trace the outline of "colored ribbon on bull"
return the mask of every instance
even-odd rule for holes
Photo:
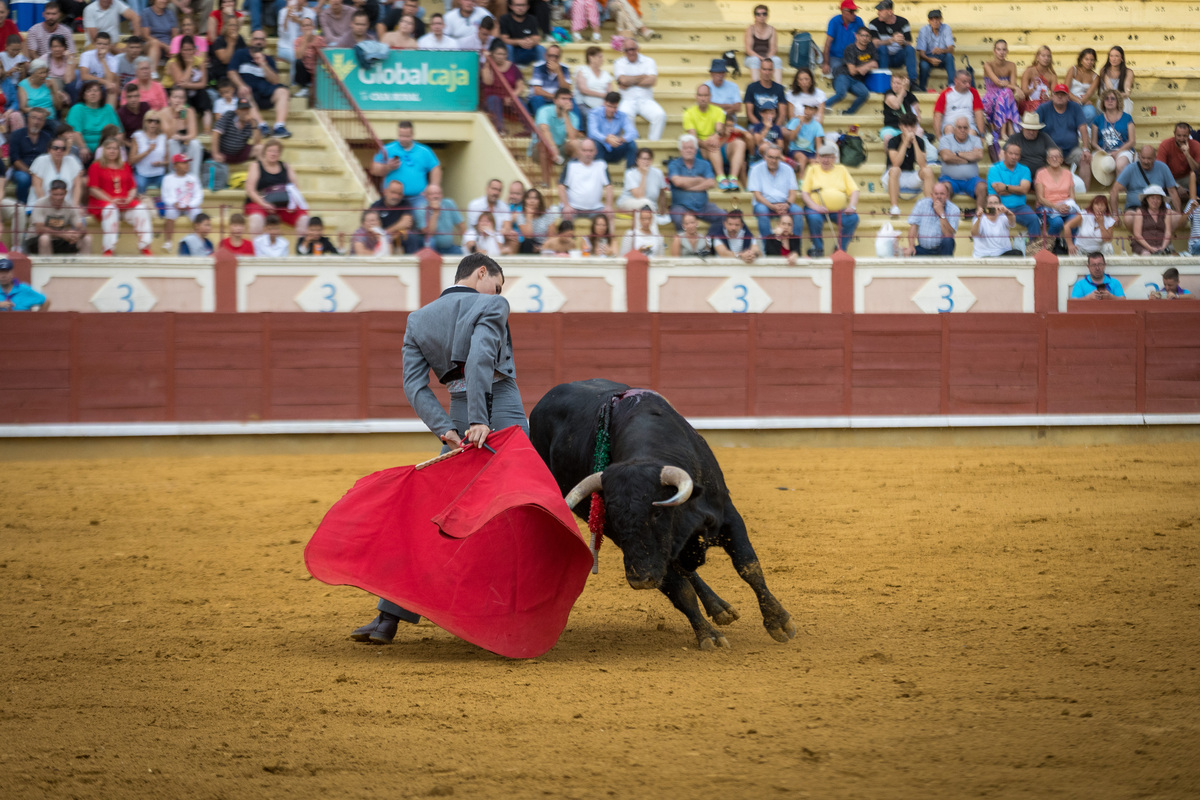
[[[602,472],[611,464],[611,437],[610,432],[612,403],[603,403],[598,414],[592,469],[593,474]],[[591,496],[588,520],[588,525],[591,536],[590,548],[593,556],[592,574],[598,574],[598,553],[603,537],[606,515],[605,503],[599,492],[593,492]]]

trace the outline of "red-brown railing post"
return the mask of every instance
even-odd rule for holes
[[[638,313],[645,313],[648,309],[648,276],[649,260],[645,254],[637,250],[631,250],[626,257],[626,306],[627,312]]]
[[[441,292],[441,270],[443,262],[441,255],[431,248],[427,247],[417,253],[419,268],[419,301],[421,306],[427,305],[437,299]]]
[[[1058,308],[1058,279],[1059,259],[1053,252],[1044,249],[1035,255],[1034,280],[1034,311],[1039,313],[1046,312],[1056,312]]]
[[[831,312],[836,313],[854,313],[854,289],[855,259],[843,250],[838,249],[832,256],[831,295]]]
[[[237,302],[237,275],[238,259],[234,253],[224,248],[218,248],[215,254],[214,263],[214,311],[224,313],[234,313],[238,311]]]

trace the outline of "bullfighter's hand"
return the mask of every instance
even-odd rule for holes
[[[490,427],[485,424],[473,424],[468,429],[466,437],[469,443],[477,447],[482,447],[491,431]]]

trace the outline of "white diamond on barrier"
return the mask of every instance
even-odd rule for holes
[[[958,278],[953,276],[933,277],[913,295],[912,300],[923,312],[928,314],[941,313],[966,312],[975,304],[976,298]]]
[[[510,284],[506,284],[502,295],[509,301],[511,310],[515,312],[532,313],[550,313],[559,311],[565,303],[567,299],[551,279],[544,275],[520,275]]]
[[[723,282],[707,299],[710,306],[720,313],[763,313],[770,305],[773,299],[748,275],[739,275],[735,274]]]
[[[137,277],[117,275],[111,278],[97,290],[90,300],[91,305],[101,312],[146,312],[152,310],[158,299]]]
[[[351,312],[362,302],[358,294],[335,273],[319,274],[295,297],[295,301],[300,308],[307,312]]]
[[[1154,270],[1141,273],[1138,277],[1125,291],[1127,299],[1149,299],[1150,293],[1160,290],[1162,287],[1162,276],[1160,271]]]

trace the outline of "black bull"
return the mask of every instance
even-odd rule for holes
[[[563,491],[577,516],[587,519],[591,491],[600,490],[606,505],[605,535],[623,552],[627,581],[636,589],[659,588],[692,625],[701,649],[729,646],[727,641],[700,612],[698,599],[715,624],[728,625],[740,616],[696,574],[711,546],[720,546],[728,553],[737,572],[756,594],[767,632],[779,642],[788,642],[796,633],[788,613],[768,589],[744,523],[731,500],[715,455],[694,428],[661,396],[607,380],[594,379],[555,386],[538,403],[530,415],[531,440]],[[610,404],[611,463],[602,473],[592,474],[598,424],[605,404]]]

